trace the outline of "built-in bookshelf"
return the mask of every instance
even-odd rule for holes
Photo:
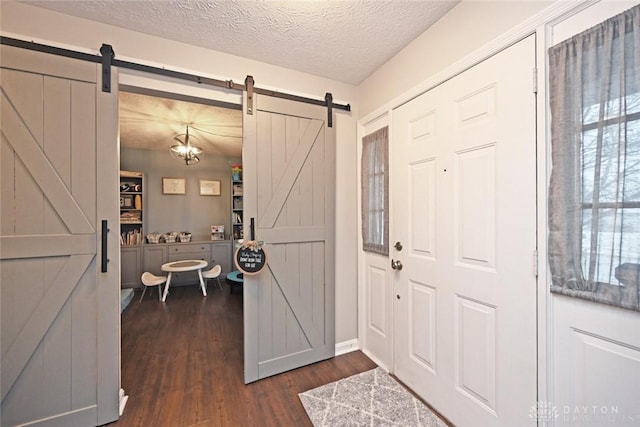
[[[236,164],[232,166],[232,215],[231,222],[232,226],[231,235],[232,240],[244,239],[243,230],[243,193],[242,170],[242,165]]]
[[[140,172],[124,171],[120,171],[120,243],[124,246],[142,245],[144,239],[143,230],[143,194],[144,189],[143,174]]]

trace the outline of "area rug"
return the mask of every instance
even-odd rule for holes
[[[443,427],[447,425],[425,405],[413,396],[406,390],[385,371],[381,367],[298,394],[300,399],[313,425],[317,427],[352,426],[408,426]]]

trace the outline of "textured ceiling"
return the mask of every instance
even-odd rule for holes
[[[124,92],[120,92],[119,99],[120,141],[122,147],[142,149],[165,150],[169,153],[169,147],[174,144],[173,137],[186,132],[186,127],[189,126],[190,142],[204,150],[204,156],[213,155],[227,157],[241,157],[242,143],[242,110],[232,109],[154,96]]]
[[[414,0],[115,0],[18,0],[23,3],[159,37],[247,58],[356,85],[361,82],[456,5],[459,0],[443,1]],[[122,93],[120,99],[120,127],[122,147],[168,150],[173,137],[190,126],[190,135],[199,138],[206,155],[215,154],[233,157],[241,156],[242,111],[140,94]]]
[[[25,0],[24,3],[160,37],[256,60],[352,84],[357,85],[450,10],[459,1],[397,0],[136,0]]]

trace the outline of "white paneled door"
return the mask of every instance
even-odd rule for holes
[[[117,192],[118,163],[117,150],[117,78],[112,76],[113,93],[101,92],[101,70],[100,65],[2,45],[0,49],[1,165],[0,181],[1,187],[0,244],[2,391],[1,425],[96,426],[118,419],[119,389],[119,260],[118,233],[102,233],[102,219],[113,231],[118,229]],[[102,254],[110,260],[103,273]],[[102,238],[107,239],[107,253],[103,252]]]
[[[392,370],[392,358],[393,294],[392,279],[389,256],[363,250],[361,259],[362,265],[360,276],[363,282],[361,299],[359,309],[359,322],[360,328],[359,341],[362,351],[378,365],[388,370]],[[390,120],[386,114],[363,126],[362,135],[368,135],[388,125]],[[362,156],[362,140],[358,141],[360,148],[358,158]]]
[[[393,114],[394,180],[392,197],[394,208],[392,241],[401,241],[402,251],[391,249],[396,269],[394,275],[394,373],[454,424],[460,426],[513,426],[531,424],[530,410],[536,403],[536,277],[533,264],[536,247],[536,174],[535,97],[532,78],[535,61],[535,37],[530,36],[397,109]]]
[[[268,265],[260,274],[254,276],[244,275],[245,383],[332,357],[335,352],[334,273],[335,195],[335,128],[327,126],[327,108],[261,95],[253,95],[255,106],[252,115],[244,114],[244,142],[243,147],[245,239],[250,237],[250,219],[255,221],[255,239],[264,242]]]

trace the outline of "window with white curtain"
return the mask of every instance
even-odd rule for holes
[[[549,193],[549,260],[552,277],[551,291],[640,311],[640,5],[549,49],[552,163]]]
[[[389,209],[388,194],[388,127],[385,127],[363,137],[361,168],[362,204],[361,208],[362,216],[362,228],[363,250],[388,255],[389,251],[389,220],[388,213]]]

